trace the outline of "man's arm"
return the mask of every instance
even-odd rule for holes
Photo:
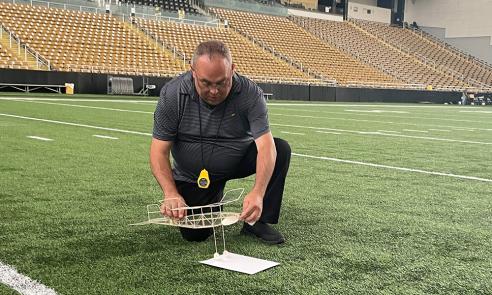
[[[257,148],[256,177],[255,184],[252,190],[245,198],[243,202],[243,209],[240,218],[248,223],[254,223],[260,218],[263,206],[263,199],[269,182],[274,170],[276,159],[276,147],[271,132],[267,132],[256,139],[255,141]]]
[[[171,209],[185,206],[186,205],[182,196],[178,193],[172,173],[170,158],[170,152],[172,145],[172,141],[164,141],[153,138],[152,141],[150,151],[150,162],[152,173],[162,189],[164,196],[164,201],[161,206],[161,213],[167,216],[177,218],[181,218],[186,214],[185,210],[173,211]]]

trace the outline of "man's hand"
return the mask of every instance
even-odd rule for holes
[[[262,212],[263,204],[263,196],[253,191],[252,191],[244,198],[243,205],[243,210],[239,218],[249,224],[255,223],[260,217]]]
[[[185,209],[173,210],[173,209],[185,207],[187,206],[182,196],[178,194],[173,194],[175,195],[168,195],[164,197],[164,201],[161,203],[160,210],[161,213],[166,216],[177,219],[182,219],[185,215],[186,217],[186,211]]]

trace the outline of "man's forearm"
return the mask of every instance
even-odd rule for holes
[[[165,195],[172,195],[177,193],[177,191],[172,172],[170,160],[170,145],[154,140],[153,141],[150,151],[150,163],[152,172],[155,178],[156,179]]]
[[[260,149],[258,150],[256,166],[256,177],[255,184],[252,190],[259,194],[263,197],[274,170],[276,158],[276,150],[274,145],[265,149]]]
[[[173,176],[170,162],[169,157],[162,156],[163,158],[158,161],[152,161],[152,170],[153,174],[163,191],[165,195],[171,195],[177,193],[177,191]]]

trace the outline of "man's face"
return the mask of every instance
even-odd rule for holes
[[[196,90],[201,99],[211,105],[217,105],[224,101],[230,92],[232,85],[232,79],[235,66],[228,61],[227,59],[220,56],[214,55],[213,56],[203,55],[198,58],[192,66],[192,71]]]

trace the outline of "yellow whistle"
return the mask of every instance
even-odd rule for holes
[[[201,170],[201,171],[197,180],[198,187],[204,189],[208,188],[210,183],[209,175],[207,170],[205,169]]]

